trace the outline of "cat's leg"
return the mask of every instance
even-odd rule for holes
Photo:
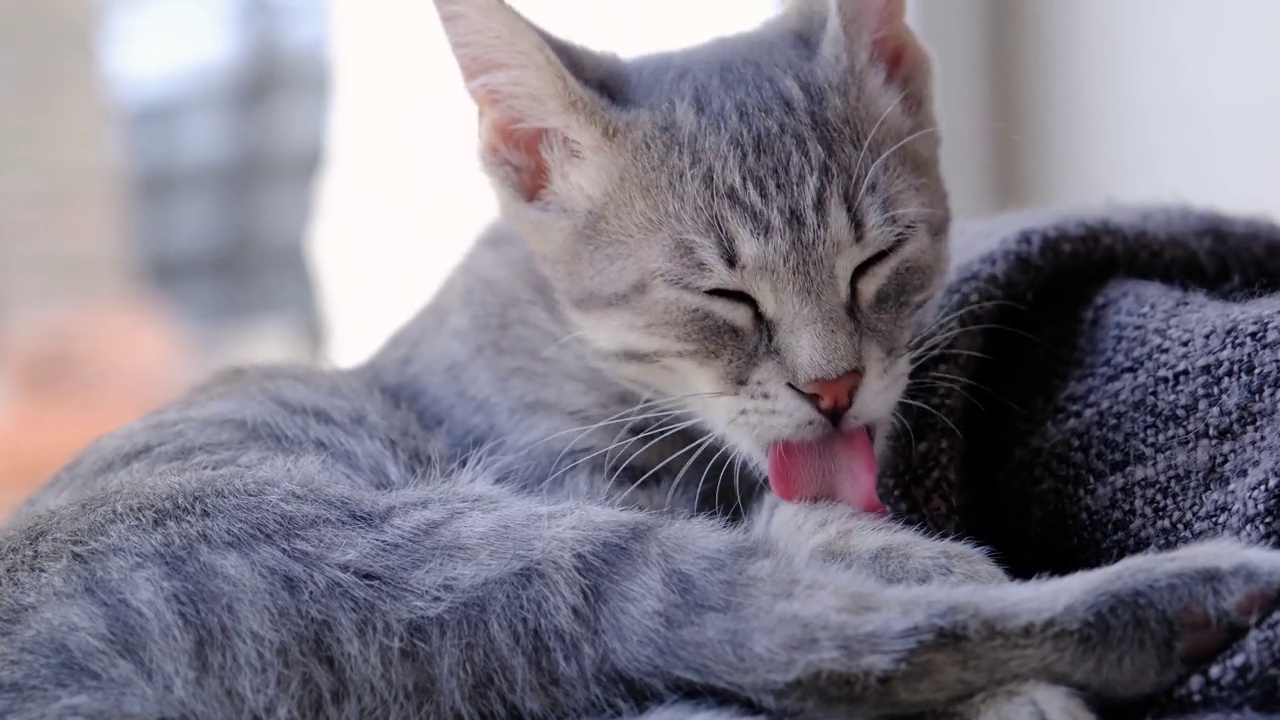
[[[1160,690],[1225,647],[1280,596],[1280,553],[1225,544],[1198,546],[1055,580],[970,586],[889,586],[827,563],[804,562],[749,533],[707,522],[580,504],[549,505],[493,488],[441,483],[396,493],[344,488],[316,477],[317,463],[284,461],[251,468],[196,469],[166,482],[82,499],[0,533],[0,717],[355,717],[396,708],[421,717],[584,717],[625,703],[695,693],[731,698],[785,717],[824,718],[947,710],[987,689],[1032,680],[1063,684],[1106,699],[1134,698]]]
[[[1009,579],[980,547],[961,542],[936,540],[896,524],[838,504],[787,504],[769,492],[757,506],[752,519],[755,529],[787,552],[812,560],[855,568],[890,584],[1004,583]],[[1035,681],[1021,682],[987,691],[945,710],[928,714],[928,720],[1091,720],[1096,716],[1076,691],[1060,686]]]
[[[990,583],[1007,581],[1008,577],[982,548],[961,541],[936,539],[883,518],[867,515],[847,506],[834,503],[788,503],[767,492],[756,508],[752,520],[753,529],[784,550],[806,560],[813,560],[857,569],[887,583],[912,585],[936,583]]]
[[[898,584],[947,584],[1007,582],[1008,578],[981,548],[961,542],[936,540],[883,519],[870,516],[839,504],[785,504],[770,493],[760,504],[753,519],[757,530],[783,549],[804,558],[856,568],[886,582]],[[1078,692],[1059,685],[1034,681],[1015,683],[984,692],[945,711],[928,714],[931,720],[1090,720],[1096,716]]]
[[[735,709],[711,706],[701,703],[672,703],[634,715],[625,715],[620,720],[774,720],[767,716]]]
[[[1172,679],[1171,669],[1142,658],[1163,655],[1180,667],[1208,662],[1274,609],[1277,597],[1260,588],[1270,583],[1276,551],[1247,548],[1228,540],[1199,543],[1171,552],[1132,557],[1111,566],[1054,579],[975,586],[929,586],[901,589],[904,604],[926,596],[949,597],[960,603],[975,602],[945,632],[946,640],[904,662],[880,691],[888,708],[914,694],[915,702],[938,701],[936,708],[956,708],[931,693],[940,688],[972,687],[980,703],[978,717],[1013,715],[1022,703],[1016,684],[1030,680],[1071,688],[1097,700],[1135,699],[1149,694]],[[1024,671],[1016,679],[993,671],[990,662],[1020,664]],[[1060,710],[1085,711],[1079,704],[1060,696],[1046,701]],[[1011,692],[1007,699],[978,697],[995,686]],[[1164,608],[1156,616],[1148,613],[1156,604]],[[1218,588],[1202,595],[1210,584]],[[952,649],[942,647],[958,641]]]
[[[1063,686],[1037,682],[1024,682],[985,692],[948,710],[926,714],[928,720],[1093,720],[1096,715],[1079,693]]]

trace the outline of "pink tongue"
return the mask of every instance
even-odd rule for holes
[[[885,510],[876,493],[877,465],[870,436],[864,428],[852,432],[840,433],[812,442],[782,443],[772,446],[769,451],[769,479],[772,490],[782,499],[789,502],[838,501],[868,513],[884,514]]]

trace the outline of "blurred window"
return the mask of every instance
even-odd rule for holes
[[[302,240],[310,212],[313,179],[321,152],[326,108],[327,78],[325,4],[320,0],[109,0],[104,4],[99,42],[102,77],[122,129],[121,160],[132,182],[134,205],[130,220],[141,262],[149,277],[180,313],[212,362],[313,356],[321,339],[313,293],[302,251]]]

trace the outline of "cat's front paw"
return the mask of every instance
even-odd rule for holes
[[[865,514],[847,506],[831,503],[788,503],[771,496],[765,500],[756,519],[758,530],[766,534],[777,545],[804,558],[857,570],[883,582],[908,585],[939,584],[982,584],[1002,582],[1008,579],[1004,572],[981,548],[960,542],[935,539],[882,518]]]
[[[1057,658],[1062,664],[1084,672],[1072,683],[1096,696],[1128,700],[1164,689],[1187,673],[1212,661],[1280,605],[1280,551],[1247,546],[1233,541],[1202,542],[1173,551],[1127,558],[1111,566],[1055,581],[1064,588],[1054,592],[1058,618],[1049,626],[1062,637],[1070,637],[1075,648]]]
[[[984,693],[964,703],[952,711],[943,714],[935,720],[1094,720],[1096,715],[1085,701],[1074,691],[1066,687],[1038,682],[1026,682],[1007,686]]]

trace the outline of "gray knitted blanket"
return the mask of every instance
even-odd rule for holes
[[[886,468],[885,500],[893,510],[939,531],[969,536],[993,548],[1014,575],[1055,574],[1109,563],[1129,554],[1224,534],[1280,546],[1280,228],[1264,223],[1178,210],[1134,211],[1106,215],[1006,220],[960,231],[957,244],[975,257],[960,265],[931,334],[936,351],[918,369],[903,417],[910,430],[900,433]],[[1280,714],[1280,617],[1272,617],[1212,666],[1154,704],[1115,710],[1116,717],[1252,717],[1250,711]],[[999,238],[994,247],[977,253],[974,238]]]

